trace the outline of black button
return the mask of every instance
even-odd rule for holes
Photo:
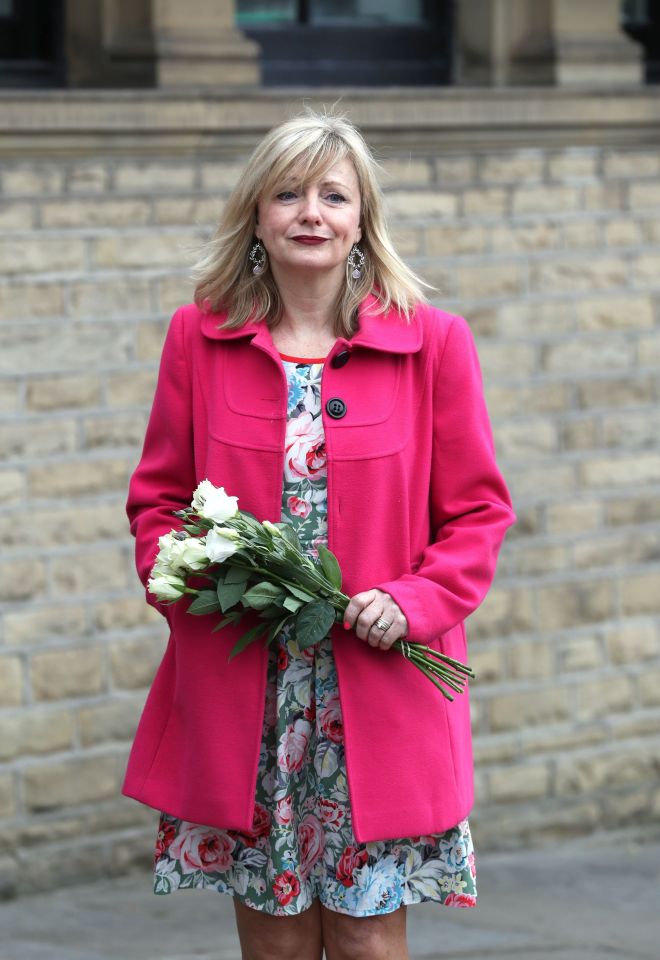
[[[331,417],[337,419],[342,418],[346,413],[347,408],[345,402],[340,398],[335,397],[327,401],[326,406],[326,410]]]
[[[332,358],[331,362],[331,366],[337,368],[343,367],[347,363],[350,358],[350,350],[344,349],[338,353]]]

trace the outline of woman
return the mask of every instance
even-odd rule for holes
[[[208,477],[258,518],[292,523],[310,556],[326,543],[339,560],[350,601],[345,616],[316,647],[301,653],[286,626],[268,650],[256,643],[228,662],[228,653],[248,623],[212,631],[218,616],[190,616],[183,601],[166,607],[147,597],[169,620],[170,640],[146,702],[129,760],[123,792],[161,811],[155,859],[155,893],[202,886],[232,895],[244,958],[319,958],[325,948],[327,960],[406,958],[405,905],[426,900],[457,906],[476,905],[474,855],[467,817],[474,799],[468,690],[449,703],[414,667],[388,648],[402,636],[466,660],[464,620],[482,601],[492,581],[501,541],[515,517],[495,456],[474,342],[465,320],[425,304],[420,282],[398,257],[387,234],[374,160],[359,132],[346,119],[308,113],[274,128],[256,148],[228,201],[220,226],[196,270],[195,302],[177,310],[168,329],[142,457],[131,479],[127,506],[141,580],[146,584],[161,535],[177,524],[171,513],[189,504],[197,483]]]

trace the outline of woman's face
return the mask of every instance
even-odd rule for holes
[[[356,173],[352,162],[346,158],[333,165],[316,181],[310,182],[303,188],[293,182],[281,185],[276,194],[262,197],[258,204],[255,234],[262,242],[267,252],[275,277],[280,272],[335,272],[339,283],[345,275],[345,264],[352,245],[361,239],[360,217],[361,201]]]

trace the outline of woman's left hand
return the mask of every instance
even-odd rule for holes
[[[405,637],[408,630],[408,622],[403,612],[390,594],[376,588],[356,594],[351,597],[343,618],[345,629],[354,628],[359,638],[368,642],[371,646],[385,650],[389,649],[394,642]],[[384,631],[375,624],[381,617],[392,625]]]

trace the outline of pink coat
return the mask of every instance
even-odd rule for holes
[[[408,326],[395,311],[377,316],[370,296],[359,307],[359,332],[350,340],[339,336],[326,359],[322,381],[322,419],[326,441],[328,496],[328,546],[336,555],[344,575],[343,590],[348,596],[376,587],[391,594],[408,619],[410,641],[428,644],[466,662],[465,619],[479,606],[491,584],[505,531],[516,519],[505,482],[498,470],[474,341],[465,319],[422,304]],[[127,512],[136,542],[136,564],[145,586],[161,535],[180,523],[171,512],[189,504],[195,487],[205,477],[238,497],[238,506],[262,520],[280,521],[287,400],[286,374],[266,324],[250,322],[237,331],[216,329],[224,318],[187,305],[176,310],[166,336],[156,392],[140,461],[130,480]],[[152,807],[193,822],[245,832],[252,826],[264,707],[268,650],[258,641],[228,663],[228,654],[238,637],[258,619],[251,611],[239,625],[211,632],[219,616],[188,616],[186,599],[163,607],[146,596],[169,619],[170,639],[147,699],[132,746],[122,792]],[[473,805],[473,763],[468,689],[450,702],[398,652],[376,650],[336,623],[332,635],[344,728],[346,765],[354,834],[358,842],[444,832],[465,818]],[[345,415],[334,419],[325,408],[331,397],[345,401]],[[336,364],[332,360],[348,350],[348,362]]]

